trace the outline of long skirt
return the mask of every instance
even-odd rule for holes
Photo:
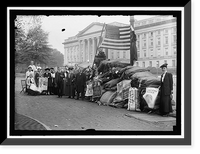
[[[63,95],[65,96],[69,96],[69,86],[65,80],[63,82]]]
[[[167,95],[162,95],[161,93],[160,102],[159,109],[161,114],[167,114],[171,112],[172,112],[172,108],[171,99],[170,95],[165,96]]]

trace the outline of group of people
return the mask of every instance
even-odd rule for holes
[[[48,95],[58,95],[58,98],[62,98],[62,96],[68,96],[68,98],[74,98],[79,99],[80,97],[83,101],[85,97],[89,99],[90,100],[92,100],[92,93],[88,94],[86,89],[89,82],[92,82],[93,80],[98,74],[95,67],[92,68],[88,66],[86,69],[81,68],[77,66],[73,67],[69,67],[67,66],[64,68],[59,67],[49,68],[42,69],[40,66],[35,66],[31,60],[31,65],[28,66],[28,70],[26,73],[26,80],[27,90],[28,94],[33,95],[43,94]],[[42,78],[47,81],[42,83],[46,84],[42,86],[40,84],[40,79]]]
[[[80,97],[83,101],[85,98],[85,97],[90,98],[91,95],[87,95],[87,86],[89,82],[92,82],[94,77],[98,75],[96,69],[88,67],[87,69],[83,69],[79,67],[65,67],[64,69],[60,69],[58,66],[55,75],[55,88],[56,88],[58,92],[57,94],[60,99],[64,94],[64,96],[68,96],[68,98],[77,99],[77,101]]]
[[[91,101],[98,101],[94,96],[95,87],[97,87],[96,92],[100,93],[96,95],[98,99],[101,96],[101,91],[99,83],[98,78],[98,72],[96,67],[83,69],[77,66],[73,67],[69,67],[61,68],[57,67],[53,68],[45,68],[43,72],[40,66],[35,66],[31,60],[31,65],[28,66],[28,71],[26,72],[27,90],[28,94],[32,94],[35,95],[39,94],[54,95],[58,95],[58,98],[62,98],[62,96],[68,96],[68,98],[77,99],[77,101],[80,97],[83,101],[86,98]],[[167,72],[167,64],[164,64],[159,67],[162,69],[163,73],[161,76],[161,84],[160,93],[161,91],[160,100],[160,113],[165,116],[172,112],[172,106],[171,101],[173,97],[173,83],[172,74]],[[40,83],[40,78],[46,79],[46,88],[41,88]],[[113,73],[107,72],[111,74]]]

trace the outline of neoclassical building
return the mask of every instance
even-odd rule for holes
[[[177,19],[172,16],[157,16],[152,18],[146,19],[144,20],[134,21],[134,25],[137,38],[137,42],[136,43],[138,55],[138,60],[135,64],[135,65],[145,67],[151,66],[152,67],[157,67],[164,63],[168,63],[168,67],[176,68],[177,44],[177,30],[176,32],[177,26],[176,20]],[[131,16],[130,21],[134,20]]]
[[[64,65],[73,65],[79,63],[85,63],[83,62],[91,63],[93,62],[97,47],[100,39],[101,33],[103,26],[103,24],[98,22],[93,22],[95,23],[92,23],[84,29],[77,34],[76,36],[70,37],[64,41]]]
[[[159,66],[163,63],[168,63],[168,67],[176,67],[176,40],[177,36],[176,31],[176,18],[169,16],[155,16],[157,17],[149,18],[144,20],[134,21],[133,17],[130,17],[130,22],[134,22],[134,27],[137,38],[137,45],[138,61],[136,61],[134,65],[139,66],[146,67],[150,66],[155,67]],[[104,23],[94,22],[88,26],[77,34],[76,36],[70,37],[64,41],[64,65],[72,65],[81,63],[85,63],[92,64],[100,38],[102,29]],[[130,50],[119,50],[103,49],[106,55],[107,59],[119,59],[117,58],[123,59],[130,60]],[[126,24],[115,22],[109,24],[120,26],[128,26]]]
[[[83,63],[89,63],[90,65],[93,63],[94,57],[96,53],[97,47],[99,44],[100,39],[102,30],[103,28],[103,23],[95,22],[93,22],[88,26],[77,34],[76,36],[70,37],[64,41],[64,65],[71,65]],[[124,54],[123,57],[125,59],[129,58],[131,56],[127,56],[128,54],[125,55],[124,53],[128,53],[128,51],[118,51],[107,49],[103,49],[106,55],[106,57],[111,59],[120,58],[120,53]],[[109,24],[120,26],[125,26],[126,24],[115,22]],[[104,30],[102,34],[103,36],[104,34]]]

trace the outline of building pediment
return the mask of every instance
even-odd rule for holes
[[[98,22],[94,22],[92,23],[84,29],[83,30],[79,32],[77,36],[79,37],[91,34],[96,33],[102,31],[103,25],[103,24]]]

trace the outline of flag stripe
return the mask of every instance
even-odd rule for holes
[[[99,47],[105,48],[117,50],[130,50],[130,46],[128,47],[120,47],[112,46],[108,45],[110,46],[106,45],[102,45]]]
[[[129,30],[130,30],[130,26],[127,27],[119,28],[120,31]]]
[[[120,38],[130,38],[130,35],[121,35]]]
[[[130,34],[130,31],[124,31],[119,33],[121,34],[119,35],[124,34]]]
[[[125,45],[130,46],[130,42],[128,43],[120,43],[114,42],[116,43],[112,42],[104,42],[101,44],[114,45],[119,46],[123,45],[127,46]]]
[[[124,43],[129,42],[130,42],[130,38],[128,39],[117,39],[119,40],[113,39],[105,38],[102,40],[106,41],[119,42],[117,43],[122,42],[126,42]]]

